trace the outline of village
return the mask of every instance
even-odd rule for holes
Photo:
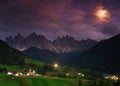
[[[8,71],[7,74],[9,77],[10,75],[13,80],[15,77],[26,76],[41,76],[41,75],[36,73],[36,71],[30,68],[28,71],[29,72],[20,72],[12,71]]]
[[[72,70],[68,71],[70,72],[65,72],[64,75],[64,77],[59,76],[55,75],[54,76],[50,74],[54,74],[61,73],[60,69],[61,70],[65,70],[62,68],[62,69],[60,68],[61,66],[55,63],[55,64],[52,65],[54,69],[55,70],[45,74],[42,74],[36,70],[31,67],[28,68],[22,72],[22,69],[21,71],[17,71],[16,69],[16,71],[10,70],[6,72],[6,76],[7,74],[8,78],[14,80],[12,81],[20,79],[26,79],[30,78],[30,79],[34,78],[41,79],[55,79],[66,80],[70,80],[68,79],[72,80],[76,80],[78,85],[81,86],[80,84],[83,83],[90,83],[95,84],[100,83],[99,79],[98,78],[92,79],[94,76],[90,75],[89,74],[82,71],[76,71],[72,72]],[[110,83],[118,83],[120,80],[119,76],[112,74],[114,75],[110,74],[103,74],[101,78],[102,78],[102,81],[100,82],[108,84],[108,86],[109,86]],[[73,73],[76,75],[74,78],[72,74]],[[91,77],[88,77],[89,76]],[[103,81],[105,82],[102,82]]]
[[[25,77],[30,76],[34,76],[39,77],[43,75],[36,73],[36,71],[31,68],[26,72],[17,72],[13,71],[12,73],[12,71],[8,71],[7,74],[9,76],[13,79],[16,77],[19,77],[24,76]],[[104,79],[108,79],[112,80],[116,82],[120,79],[118,76],[114,75],[106,75],[105,74]],[[78,76],[80,76],[84,77],[85,75],[82,73],[78,73]],[[69,76],[71,75],[68,73],[66,73],[67,78]],[[54,67],[58,67],[57,63],[56,65],[55,63]],[[82,80],[84,80],[83,78]],[[44,74],[44,76],[45,76],[45,75]]]

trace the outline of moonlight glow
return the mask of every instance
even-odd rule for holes
[[[107,11],[105,10],[100,10],[97,12],[97,16],[100,18],[104,18],[107,17]]]
[[[104,21],[109,18],[110,18],[110,14],[108,10],[104,9],[101,5],[101,7],[98,7],[98,8],[95,13],[95,14],[99,20]]]

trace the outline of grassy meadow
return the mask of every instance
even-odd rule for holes
[[[69,79],[55,78],[41,77],[36,77],[32,76],[26,77],[16,77],[15,79],[11,79],[10,77],[5,74],[0,74],[0,86],[78,86],[77,81],[73,79]]]

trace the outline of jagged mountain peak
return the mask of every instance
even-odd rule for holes
[[[31,34],[27,36],[27,38],[36,37],[38,37],[38,35],[34,32],[32,33]]]
[[[21,36],[21,33],[16,34],[19,36]]]
[[[58,40],[75,40],[75,38],[71,36],[68,35],[60,37],[58,35],[57,39],[56,39],[53,41]]]
[[[69,52],[78,51],[80,51],[78,50],[83,51],[91,47],[97,43],[96,41],[92,40],[88,39],[90,40],[81,41],[77,40],[73,37],[68,35],[60,37],[56,37],[58,38],[52,41],[48,40],[45,36],[40,34],[38,35],[34,32],[32,33],[26,37],[23,37],[19,32],[17,36],[14,36],[14,39],[10,37],[7,37],[6,39],[6,43],[7,43],[11,46],[19,50],[22,50],[27,49],[31,47],[36,47],[42,49],[46,49],[56,52],[60,53]]]
[[[22,39],[26,38],[20,34],[22,33],[18,33],[14,38],[15,40],[16,36],[18,38],[24,38]]]

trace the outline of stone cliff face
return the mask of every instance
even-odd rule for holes
[[[36,33],[33,33],[26,37],[23,37],[19,32],[18,35],[13,37],[12,39],[12,36],[6,38],[5,42],[12,47],[17,49],[21,51],[22,51],[31,47],[36,47],[42,49],[47,49],[55,52],[62,53],[67,52],[80,51],[84,51],[90,48],[96,44],[97,42],[93,40],[88,39],[86,40],[78,41],[80,40],[75,40],[75,38],[71,36],[56,37],[58,38],[52,41],[48,40],[45,36],[41,35],[37,35]]]

